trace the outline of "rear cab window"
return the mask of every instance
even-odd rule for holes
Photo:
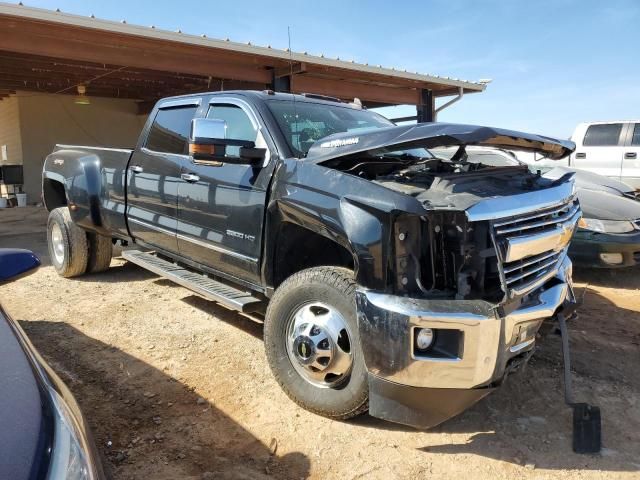
[[[597,124],[589,126],[586,131],[583,142],[583,146],[616,146],[620,145],[620,137],[624,123],[612,123],[610,124]]]
[[[148,149],[157,152],[164,153],[188,155],[188,140],[190,129],[191,121],[194,117],[198,107],[195,105],[189,105],[162,109],[158,110],[150,129],[144,146]]]

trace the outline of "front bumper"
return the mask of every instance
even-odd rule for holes
[[[636,231],[622,234],[613,234],[593,232],[581,229],[575,233],[569,248],[569,254],[572,260],[577,266],[610,268],[627,267],[637,265],[640,260],[640,231]],[[622,255],[622,262],[614,264],[603,261],[601,254],[610,254],[615,253]]]
[[[544,319],[551,317],[562,307],[575,302],[571,286],[571,261],[566,257],[555,277],[533,292],[524,297],[517,307],[507,312],[504,307],[484,301],[415,299],[359,290],[356,296],[360,338],[369,375],[370,393],[370,415],[391,421],[423,428],[430,428],[461,412],[493,390],[512,368],[527,360],[534,349],[536,334]],[[447,333],[449,348],[453,344],[452,354],[439,353],[416,355],[412,334],[416,328],[428,328]]]

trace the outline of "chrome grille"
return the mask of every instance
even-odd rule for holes
[[[525,294],[543,283],[554,275],[565,254],[569,239],[581,214],[578,202],[572,199],[564,203],[550,208],[543,209],[524,215],[496,220],[492,224],[492,234],[498,253],[500,276],[506,293],[512,297]]]

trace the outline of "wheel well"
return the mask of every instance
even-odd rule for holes
[[[293,274],[304,269],[319,266],[341,266],[354,270],[354,260],[350,251],[343,246],[332,240],[299,226],[289,223],[283,223],[278,232],[273,261],[273,284],[274,288],[278,287],[284,280]]]
[[[43,201],[48,211],[51,211],[56,208],[67,205],[67,202],[64,185],[60,182],[46,178],[43,181]]]

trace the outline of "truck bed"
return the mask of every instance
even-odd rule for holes
[[[52,153],[46,158],[43,170],[43,188],[46,188],[47,179],[65,184],[69,203],[76,207],[70,211],[75,222],[88,229],[112,236],[127,236],[127,230],[125,216],[125,196],[127,167],[134,149],[111,148],[70,145],[56,145]],[[97,196],[91,192],[100,192]]]

